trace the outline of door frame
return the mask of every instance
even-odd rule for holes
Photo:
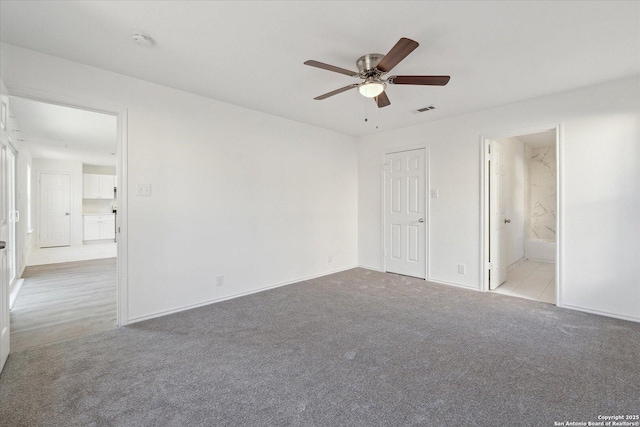
[[[543,125],[527,128],[512,129],[490,132],[480,135],[480,151],[481,155],[480,172],[480,228],[481,232],[480,247],[480,263],[481,291],[485,292],[489,291],[489,220],[490,216],[489,207],[489,178],[488,163],[490,155],[488,149],[490,141],[497,139],[555,130],[556,164],[556,188],[557,192],[556,209],[556,244],[555,283],[556,307],[563,307],[563,282],[564,212],[563,205],[564,199],[563,170],[564,151],[563,122],[548,125]]]
[[[14,219],[8,212],[10,198],[6,197],[6,206],[2,206],[7,212],[7,224],[9,228],[9,234],[7,242],[8,248],[12,250],[12,259],[8,258],[7,265],[13,263],[13,277],[9,276],[9,294],[11,294],[16,282],[19,279],[18,264],[19,266],[18,257],[19,246],[18,241],[18,225],[19,217],[17,191],[18,176],[17,172],[19,152],[15,147],[10,137],[7,143],[6,151],[7,155],[10,151],[13,155],[13,191],[12,191]],[[7,192],[10,185],[6,175],[4,178]],[[7,168],[7,158],[1,160],[5,162],[5,169]],[[14,234],[12,243],[11,233]],[[5,175],[8,172],[5,170]],[[18,217],[15,216],[17,212]]]
[[[385,251],[386,249],[386,211],[385,207],[386,201],[386,174],[385,163],[387,155],[402,152],[423,149],[425,150],[425,179],[424,186],[425,208],[425,230],[424,234],[425,244],[425,281],[430,280],[430,244],[428,239],[430,227],[430,202],[429,198],[430,178],[430,159],[429,144],[425,143],[420,145],[406,146],[395,148],[386,148],[382,150],[380,167],[382,172],[381,177],[382,198],[381,199],[381,215],[382,219],[381,236],[382,247],[381,248],[381,258],[382,272],[387,272]]]
[[[128,302],[128,109],[123,106],[102,103],[91,100],[69,97],[61,94],[51,93],[23,87],[7,87],[9,96],[21,97],[45,103],[116,116],[117,120],[116,167],[117,181],[116,185],[117,189],[116,202],[118,207],[117,224],[117,270],[116,281],[117,303],[117,326],[124,326],[129,323]]]

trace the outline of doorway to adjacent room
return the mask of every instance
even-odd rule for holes
[[[10,102],[13,116],[21,136],[20,154],[28,166],[23,176],[17,180],[18,193],[35,195],[27,198],[29,214],[33,213],[26,239],[21,268],[21,286],[13,292],[11,315],[11,352],[113,328],[118,325],[117,223],[118,193],[118,116],[11,95]]]
[[[506,137],[484,139],[484,178],[483,182],[484,222],[485,239],[483,244],[485,263],[484,277],[485,289],[499,293],[558,305],[559,290],[557,276],[559,270],[558,249],[559,200],[558,183],[558,132],[555,128],[539,132],[527,133]]]

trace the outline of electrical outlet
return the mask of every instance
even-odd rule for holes
[[[433,189],[435,190],[431,190],[431,198],[437,198],[439,197],[439,193],[437,189]]]
[[[137,187],[137,193],[136,191],[137,196],[151,196],[151,184],[138,184]]]
[[[328,263],[332,263],[332,257],[330,254],[328,257]]]
[[[458,264],[458,273],[461,274],[465,274],[466,267],[464,266],[466,265]]]
[[[224,282],[224,276],[217,276],[216,281],[216,286],[223,286]]]

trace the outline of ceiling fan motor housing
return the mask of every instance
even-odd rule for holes
[[[378,70],[376,68],[379,62],[383,59],[385,55],[381,54],[372,54],[368,54],[361,57],[355,62],[361,75],[365,77],[380,76],[382,73]]]

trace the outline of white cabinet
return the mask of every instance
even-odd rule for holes
[[[84,214],[84,241],[93,240],[98,240],[115,239],[115,214]]]
[[[84,215],[84,235],[83,240],[100,240],[100,217],[92,215],[88,216]]]
[[[115,199],[115,194],[114,190],[116,182],[114,175],[83,174],[83,198],[88,199]]]

